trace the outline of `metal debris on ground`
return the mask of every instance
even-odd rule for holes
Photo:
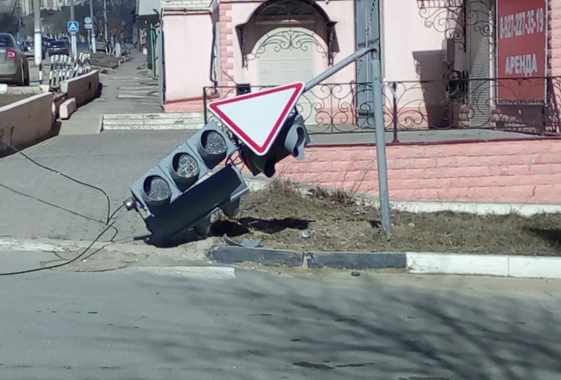
[[[240,243],[238,243],[234,241],[227,236],[227,234],[224,234],[224,241],[230,246],[235,246],[249,248],[256,248],[261,246],[262,240],[263,239],[259,239],[253,240],[245,239]]]
[[[300,236],[304,239],[309,239],[311,236],[311,234],[309,230],[307,229],[303,230],[300,230]]]

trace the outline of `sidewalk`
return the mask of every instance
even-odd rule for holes
[[[104,196],[95,190],[82,186],[37,166],[18,154],[0,159],[0,205],[2,212],[0,219],[1,237],[28,239],[34,238],[41,239],[47,238],[92,241],[103,229],[107,211],[107,202]],[[188,139],[195,131],[112,131],[94,135],[76,136],[57,136],[25,150],[26,154],[39,163],[52,168],[86,183],[102,188],[110,195],[112,211],[120,206],[124,200],[130,196],[129,187],[134,181],[162,159],[181,143]],[[116,241],[133,243],[133,238],[149,234],[141,218],[136,212],[121,211],[126,214],[115,224],[119,232]],[[109,241],[112,234],[107,233],[100,241]]]
[[[117,69],[106,74],[100,74],[100,81],[103,85],[101,97],[82,107],[67,121],[62,121],[60,135],[90,135],[99,133],[100,119],[103,114],[130,114],[159,113],[163,111],[159,103],[158,92],[158,81],[145,76],[143,71],[136,70],[146,60],[143,55],[137,52],[132,52],[132,60],[125,63]]]

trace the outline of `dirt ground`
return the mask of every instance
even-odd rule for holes
[[[458,253],[520,254],[529,255],[561,255],[561,214],[546,214],[528,218],[513,214],[504,216],[481,216],[469,214],[446,212],[418,214],[392,211],[392,233],[389,241],[380,225],[380,210],[342,192],[331,194],[321,189],[313,189],[303,196],[291,183],[275,181],[265,190],[249,193],[243,199],[238,217],[230,219],[224,217],[213,224],[213,235],[220,236],[226,233],[232,240],[240,242],[244,239],[263,239],[262,247],[303,251],[376,252],[397,252],[412,251]],[[301,230],[308,230],[311,236],[306,239],[301,236]]]
[[[0,96],[0,107],[2,107],[15,102],[29,97],[35,95],[33,94],[17,94],[19,95],[11,94],[3,94],[1,95]]]

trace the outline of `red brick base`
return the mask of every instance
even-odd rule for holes
[[[561,139],[529,139],[528,140],[456,143],[423,145],[389,145],[387,149],[390,198],[400,200],[536,203],[561,203]],[[277,166],[278,177],[376,195],[378,194],[376,151],[375,146],[353,146],[310,147],[306,149],[306,158],[303,162],[288,158]]]

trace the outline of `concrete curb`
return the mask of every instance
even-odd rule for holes
[[[323,268],[346,269],[366,270],[367,269],[402,269],[406,268],[406,255],[403,253],[305,253],[305,259],[309,268]]]
[[[53,93],[43,93],[34,95],[7,105],[0,107],[0,140],[18,148],[29,146],[46,137],[51,131],[55,118],[53,111],[53,101],[54,97]],[[11,150],[1,143],[0,148],[0,157]]]
[[[359,270],[382,269],[402,269],[413,274],[431,274],[474,275],[508,277],[561,279],[561,257],[505,255],[484,255],[410,252],[402,253],[306,253],[291,251],[223,246],[212,246],[207,256],[211,259],[221,264],[226,264],[230,265],[245,262],[253,262],[268,266],[279,266]]]
[[[489,255],[455,254],[416,253],[411,252],[406,253],[407,259],[407,268],[410,273],[431,274],[487,275],[492,276],[530,278],[540,278],[561,279],[561,257],[530,256],[510,255]]]
[[[222,246],[213,246],[208,253],[209,258],[221,264],[233,264],[245,262],[255,262],[267,266],[276,266],[299,267],[303,266],[303,253],[293,251],[289,251],[265,249],[250,249],[242,247]]]
[[[144,244],[122,243],[115,243],[104,241],[99,241],[91,246],[89,253],[102,249],[108,252],[124,254],[147,256],[151,255],[170,256],[180,257],[191,261],[195,259],[204,260],[208,251],[212,246],[212,241],[205,240],[201,240],[170,248],[158,248]],[[47,239],[29,239],[7,238],[0,238],[0,251],[27,252],[71,252],[84,250],[92,243],[88,241],[64,240],[45,238]]]
[[[275,267],[281,266],[311,268],[328,268],[354,270],[399,269],[414,274],[476,275],[505,277],[528,278],[561,279],[561,257],[502,255],[487,255],[408,252],[404,253],[304,253],[295,251],[223,246],[208,240],[202,240],[173,248],[159,249],[154,247],[140,244],[99,242],[93,245],[91,252],[100,249],[118,254],[149,256],[171,256],[204,262],[208,258],[220,264],[230,265],[246,262],[252,262]],[[1,238],[0,243],[0,251],[67,252],[85,249],[90,243],[86,241],[79,241],[48,239],[27,239]]]

